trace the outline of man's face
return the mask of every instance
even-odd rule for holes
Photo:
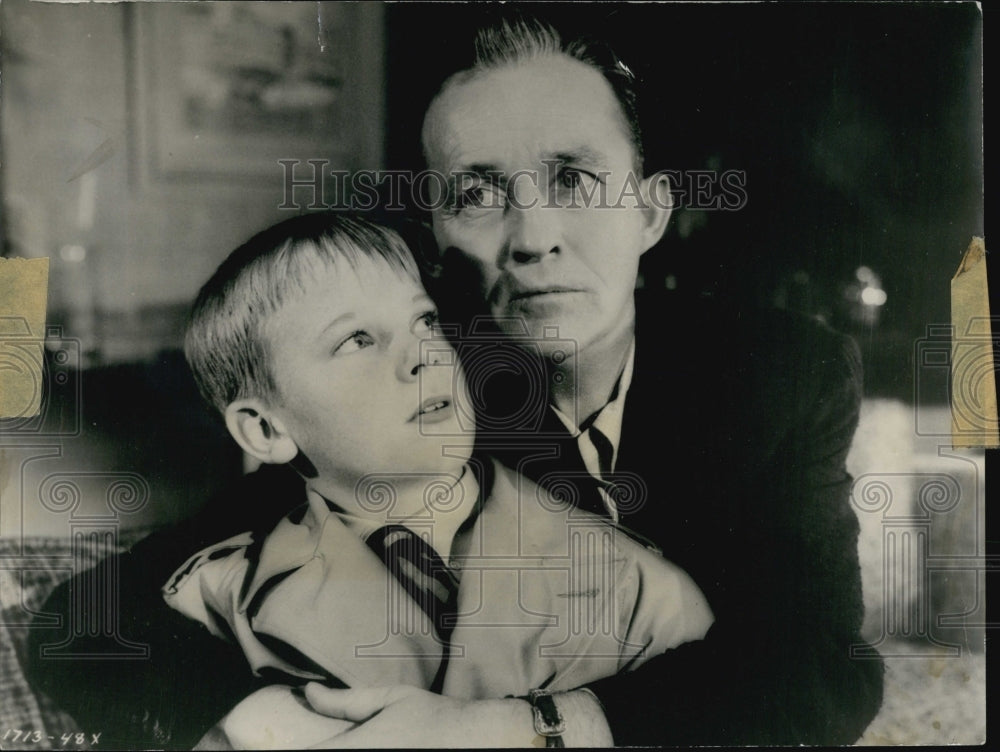
[[[335,266],[319,263],[303,293],[290,296],[264,328],[278,396],[271,401],[273,412],[299,448],[319,471],[319,492],[357,488],[357,481],[369,474],[432,473],[451,467],[442,455],[442,435],[460,433],[453,392],[463,387],[463,377],[453,352],[442,338],[420,344],[434,333],[436,310],[420,283],[378,261],[362,261],[355,270],[346,261]]]
[[[649,211],[641,208],[640,190],[649,188],[633,171],[635,155],[619,105],[609,84],[598,71],[565,55],[551,55],[477,73],[466,80],[451,82],[431,106],[424,127],[424,144],[430,168],[455,178],[446,203],[432,213],[436,241],[445,254],[458,252],[472,269],[489,312],[510,335],[520,332],[516,319],[523,320],[531,337],[540,338],[557,326],[559,338],[575,340],[578,351],[630,337],[634,321],[634,291],[640,256],[663,232],[650,230]]]

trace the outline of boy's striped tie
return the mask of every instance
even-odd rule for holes
[[[395,523],[380,528],[367,537],[366,542],[403,586],[409,595],[430,618],[441,641],[447,642],[453,630],[457,605],[458,580],[455,574],[425,540],[407,527]]]

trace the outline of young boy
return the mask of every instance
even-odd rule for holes
[[[454,350],[437,330],[435,306],[424,291],[414,258],[394,231],[345,214],[311,214],[287,220],[259,234],[232,253],[201,290],[192,314],[184,350],[204,396],[222,412],[231,435],[249,455],[264,463],[290,463],[305,478],[306,498],[267,535],[249,532],[207,548],[187,561],[163,588],[167,602],[220,637],[239,643],[255,673],[287,686],[319,681],[335,686],[415,685],[458,697],[479,698],[522,695],[534,688],[569,689],[640,664],[650,656],[704,636],[713,618],[702,593],[683,571],[633,540],[609,522],[564,503],[491,458],[473,453],[474,429],[464,375]],[[249,746],[263,707],[285,707],[272,686],[261,701],[242,703],[222,726],[230,744]],[[294,743],[305,743],[299,718]],[[283,709],[277,724],[291,722]]]

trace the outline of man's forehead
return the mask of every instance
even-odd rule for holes
[[[429,109],[423,135],[427,157],[433,166],[466,169],[475,166],[493,166],[499,169],[514,169],[565,155],[578,154],[594,161],[614,162],[618,158],[631,159],[631,147],[621,109],[608,83],[596,69],[564,55],[551,55],[475,73],[447,86]]]

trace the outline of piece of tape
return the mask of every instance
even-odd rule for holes
[[[952,337],[951,383],[952,446],[956,448],[981,447],[991,448],[1000,447],[1000,424],[998,420],[993,332],[998,330],[998,322],[992,321],[990,313],[985,243],[983,238],[974,237],[951,283]]]
[[[43,388],[43,356],[49,263],[49,258],[24,259],[16,258],[0,258],[0,418],[23,418],[37,415],[40,410]]]

